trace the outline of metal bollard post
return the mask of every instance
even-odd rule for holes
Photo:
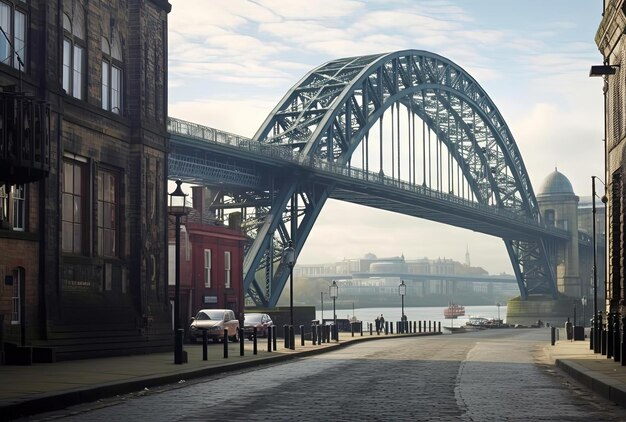
[[[418,332],[421,333],[422,331],[422,321],[419,321],[418,324]]]
[[[621,366],[626,366],[626,316],[625,316],[623,317],[622,318],[622,330],[621,349]]]
[[[253,327],[253,355],[257,355],[257,327]]]
[[[273,351],[276,351],[277,349],[277,326],[273,325],[272,328],[272,335],[273,347]]]
[[[439,333],[443,332],[441,330],[441,323],[439,320],[438,324],[438,328],[437,332]]]
[[[359,324],[360,328],[360,334],[362,338],[363,336],[363,322],[362,320]]]
[[[300,330],[301,342],[301,346],[305,346],[305,336],[304,325],[300,325]]]
[[[207,330],[205,329],[203,329],[203,361],[207,361],[208,359],[208,339]]]
[[[394,332],[393,326],[394,326],[393,322],[390,322],[389,326],[390,330],[390,334],[393,334]]]
[[[284,348],[289,348],[289,334],[288,325],[283,325],[283,334],[284,344]]]
[[[373,334],[373,325],[372,323],[368,323],[369,325],[369,333],[371,337]]]
[[[243,328],[238,328],[239,334],[239,342],[240,352],[240,356],[244,356],[244,348],[245,334]]]
[[[594,339],[594,352],[597,353],[601,353],[602,347],[602,332],[601,328],[603,323],[603,319],[601,311],[599,311],[597,315],[596,320]]]
[[[272,332],[274,327],[273,326],[269,326],[268,328],[267,335],[267,346],[268,352],[272,352]]]
[[[316,345],[316,341],[317,339],[315,325],[311,325],[311,333],[312,345]]]
[[[387,321],[385,321],[384,332],[386,336],[389,332],[389,322]]]
[[[619,330],[619,326],[620,320],[619,313],[616,312],[613,316],[613,362],[619,362],[620,358],[620,352],[622,347],[620,339]]]
[[[228,358],[228,343],[229,339],[228,338],[228,330],[224,328],[223,343],[224,348],[223,346],[224,351],[223,352],[223,356],[224,358]]]
[[[428,332],[432,332],[431,325],[432,321],[430,319],[428,322]]]
[[[326,343],[330,343],[331,339],[331,330],[332,326],[330,325],[329,325],[325,327],[326,329]]]
[[[590,319],[590,325],[589,342],[589,346],[590,350],[594,350],[594,340],[595,322],[595,317]]]
[[[606,358],[609,359],[613,357],[613,316],[615,315],[612,311],[606,318],[606,337],[605,335],[606,341]]]
[[[550,329],[551,333],[551,345],[554,346],[556,341],[556,329],[553,325]]]
[[[351,337],[354,337],[354,322],[352,322],[350,323],[351,327]]]

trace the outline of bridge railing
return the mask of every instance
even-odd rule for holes
[[[318,157],[312,157],[299,164],[321,171],[378,184],[416,193],[436,199],[469,207],[483,212],[487,215],[495,214],[512,221],[523,221],[527,224],[542,227],[545,231],[561,234],[562,230],[555,228],[537,220],[528,217],[521,212],[517,213],[503,208],[487,205],[451,194],[431,189],[427,187],[388,177],[383,174],[346,166],[326,161]],[[168,132],[232,147],[241,150],[251,152],[272,158],[298,163],[300,153],[288,147],[262,143],[231,133],[175,118],[169,117],[167,121]]]

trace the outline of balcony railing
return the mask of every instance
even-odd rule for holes
[[[0,182],[11,184],[27,183],[39,180],[47,176],[50,166],[50,106],[45,102],[28,96],[22,93],[0,92]]]

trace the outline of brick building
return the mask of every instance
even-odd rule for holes
[[[603,59],[603,66],[594,66],[591,71],[591,76],[602,76],[604,80],[605,128],[605,170],[606,194],[608,198],[607,207],[608,259],[607,263],[608,271],[606,282],[606,313],[615,314],[620,318],[626,315],[625,297],[626,253],[624,238],[626,233],[626,176],[625,172],[626,156],[626,43],[624,39],[626,28],[626,3],[622,0],[606,0],[604,4],[603,17],[597,32],[595,39]],[[626,332],[622,325],[622,333]]]
[[[224,226],[220,220],[215,219],[209,209],[207,187],[192,187],[193,207],[187,216],[182,218],[181,233],[181,266],[180,273],[181,287],[180,296],[182,325],[187,331],[189,319],[201,309],[213,308],[215,309],[224,308],[233,310],[238,318],[244,311],[243,272],[244,246],[246,238],[241,229],[240,215],[236,213],[230,215],[228,226]],[[169,277],[170,297],[174,297],[175,271],[175,244],[174,217],[170,217],[169,246]]]
[[[0,279],[0,335],[7,362],[24,359],[47,360],[146,352],[171,348],[172,340],[166,275],[167,213],[166,205],[167,149],[167,15],[172,7],[166,0],[0,0],[0,25],[7,36],[0,35],[0,119],[8,124],[0,124]]]

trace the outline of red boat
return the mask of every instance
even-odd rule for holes
[[[464,316],[465,314],[465,310],[464,306],[463,306],[450,302],[447,308],[444,308],[444,318],[449,319],[455,319],[460,316]]]

